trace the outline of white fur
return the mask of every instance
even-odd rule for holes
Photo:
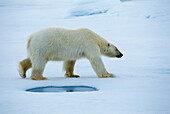
[[[27,46],[28,56],[31,60],[33,70],[42,70],[43,72],[46,62],[50,60],[55,61],[74,61],[76,60],[84,57],[88,59],[91,63],[93,68],[99,77],[112,77],[113,75],[108,73],[105,68],[100,57],[101,54],[112,57],[114,57],[116,53],[115,49],[117,48],[114,45],[110,44],[112,46],[108,47],[108,43],[106,40],[95,33],[88,29],[66,30],[68,29],[58,28],[47,28],[32,34],[29,39]]]

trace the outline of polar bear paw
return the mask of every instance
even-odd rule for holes
[[[32,75],[31,78],[33,80],[48,80],[48,78],[41,76],[36,76]]]
[[[110,73],[108,73],[103,75],[99,78],[108,78],[115,77],[115,75]]]
[[[80,76],[79,75],[75,75],[68,72],[67,73],[66,72],[64,76],[66,77],[73,78],[79,78]]]
[[[26,78],[26,75],[22,64],[21,63],[20,61],[18,68],[19,75],[23,78]]]

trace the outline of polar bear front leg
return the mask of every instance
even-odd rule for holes
[[[79,76],[80,75],[75,75],[73,74],[75,62],[77,61],[65,61],[63,65],[63,70],[67,71],[66,72],[65,75],[65,77],[71,77],[72,78],[73,77],[78,78]]]
[[[90,62],[94,70],[98,76],[98,77],[103,78],[115,77],[114,76],[114,75],[110,73],[107,72],[102,61],[100,57],[98,57],[90,59]]]
[[[30,60],[32,61],[32,70],[31,79],[34,80],[47,80],[47,78],[46,77],[42,77],[44,76],[42,75],[46,64],[46,60],[41,58],[36,58],[38,59],[34,59]]]

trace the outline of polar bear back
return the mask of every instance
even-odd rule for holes
[[[36,53],[40,53],[42,56],[45,55],[46,59],[53,60],[73,60],[78,59],[85,56],[85,53],[89,52],[90,49],[95,48],[95,46],[98,46],[98,44],[104,43],[108,42],[107,41],[95,33],[88,29],[83,29],[71,30],[60,28],[47,28],[45,29],[44,29],[32,34],[29,39],[27,46],[28,51],[28,55],[31,56],[35,55]]]

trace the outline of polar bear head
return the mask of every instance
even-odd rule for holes
[[[110,43],[106,43],[102,46],[101,51],[101,53],[106,56],[111,57],[115,57],[120,58],[124,55],[117,49],[117,47]]]

